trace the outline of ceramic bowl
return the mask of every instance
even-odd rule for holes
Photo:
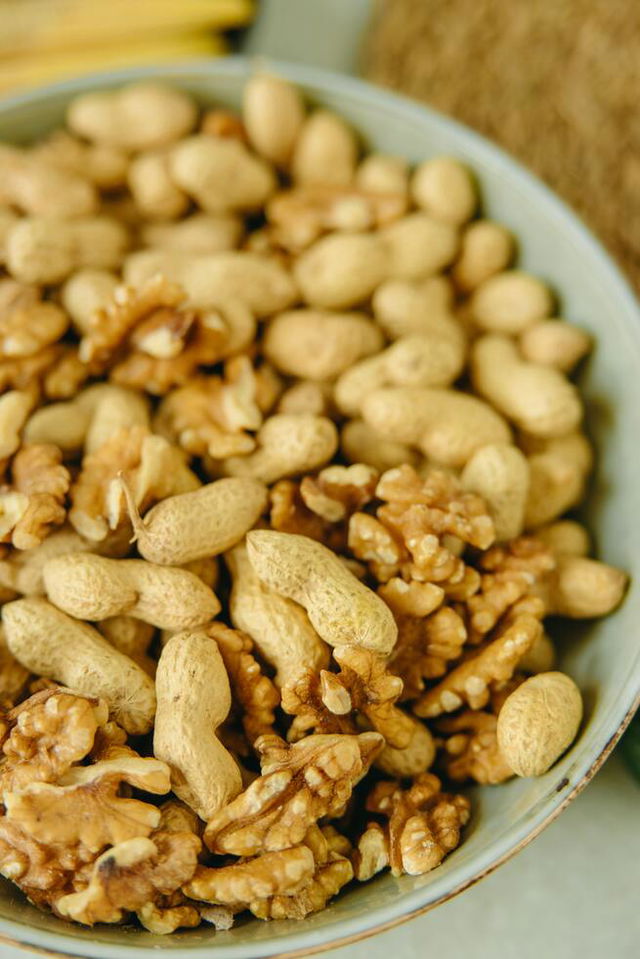
[[[299,85],[312,100],[340,112],[373,148],[417,161],[434,154],[453,154],[471,166],[479,176],[486,213],[510,227],[519,239],[519,263],[548,282],[558,294],[561,315],[594,333],[598,345],[581,378],[588,408],[588,428],[598,449],[598,467],[584,516],[594,535],[599,556],[631,572],[632,584],[624,605],[606,620],[572,626],[561,641],[561,666],[575,678],[584,693],[586,712],[580,735],[572,749],[544,777],[474,790],[473,816],[462,845],[439,868],[424,877],[395,879],[385,873],[366,885],[352,884],[324,911],[301,922],[240,921],[231,931],[216,934],[209,926],[162,937],[137,929],[103,925],[90,929],[70,925],[34,909],[9,882],[0,888],[0,938],[47,952],[111,959],[141,959],[165,954],[176,959],[194,959],[215,954],[218,959],[234,959],[310,953],[355,940],[390,927],[431,908],[473,884],[533,839],[587,783],[615,744],[638,701],[640,683],[640,543],[636,533],[640,506],[640,313],[630,289],[606,253],[575,216],[559,199],[511,158],[473,132],[435,112],[361,82],[314,69],[276,63],[270,67]],[[203,102],[238,106],[243,85],[252,67],[250,60],[231,59],[128,71],[78,80],[23,95],[0,104],[0,140],[27,141],[47,133],[61,121],[69,98],[87,90],[117,86],[137,78],[156,76],[191,91]]]

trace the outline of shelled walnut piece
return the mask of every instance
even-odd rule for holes
[[[553,315],[554,295],[540,279],[512,266],[515,240],[501,224],[474,218],[481,201],[471,172],[454,158],[428,157],[413,172],[402,158],[360,153],[356,133],[330,109],[307,110],[299,92],[283,80],[257,73],[248,80],[241,116],[219,108],[201,115],[189,95],[146,82],[73,100],[66,131],[25,150],[0,145],[0,259],[8,276],[0,281],[0,598],[4,602],[0,657],[0,799],[0,869],[39,904],[84,924],[133,920],[161,935],[206,921],[225,929],[246,908],[259,918],[301,918],[322,908],[354,875],[362,881],[390,865],[395,875],[427,873],[456,846],[470,809],[449,783],[494,783],[544,771],[573,740],[580,717],[580,693],[554,666],[543,616],[603,616],[621,602],[625,574],[590,558],[584,532],[559,517],[580,502],[592,464],[591,447],[579,428],[582,404],[570,378],[591,338]],[[175,796],[158,808],[143,793],[166,794],[170,777]],[[129,733],[150,753],[140,757],[126,745]]]

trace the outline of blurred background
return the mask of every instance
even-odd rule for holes
[[[640,289],[640,4],[637,0],[0,0],[0,93],[69,76],[128,65],[217,55],[242,49],[359,72],[371,80],[432,104],[499,142],[541,176],[575,208],[601,237]]]

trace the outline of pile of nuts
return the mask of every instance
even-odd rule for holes
[[[583,716],[580,693],[571,678],[558,671],[545,617],[589,618],[609,613],[623,598],[625,574],[589,557],[588,532],[565,514],[581,501],[592,463],[591,447],[581,428],[583,401],[568,376],[592,345],[584,331],[554,316],[554,297],[542,280],[513,268],[514,238],[501,224],[477,217],[479,195],[472,173],[451,157],[430,158],[412,171],[402,158],[362,153],[353,129],[328,109],[307,109],[298,91],[278,78],[259,73],[247,82],[241,116],[223,109],[200,110],[186,93],[149,82],[75,98],[63,129],[32,147],[0,146],[0,442],[1,756],[0,870],[36,904],[84,925],[133,919],[157,934],[209,922],[224,930],[246,909],[259,918],[301,918],[322,908],[347,882],[367,880],[389,866],[394,876],[426,874],[457,846],[471,811],[461,786],[544,774],[572,742]]]

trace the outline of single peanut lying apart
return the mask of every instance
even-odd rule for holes
[[[580,693],[574,682],[563,673],[547,672],[531,677],[508,696],[499,713],[497,729],[498,742],[505,759],[518,776],[538,776],[545,773],[574,740],[582,717],[582,701]]]
[[[150,80],[71,99],[65,125],[34,145],[0,144],[0,605],[0,870],[39,908],[86,925],[135,921],[156,936],[211,922],[221,935],[241,912],[263,919],[301,919],[324,908],[343,887],[389,869],[393,877],[425,875],[456,850],[471,812],[463,787],[545,774],[573,743],[582,718],[581,692],[564,672],[553,618],[586,619],[610,614],[625,598],[626,573],[591,556],[589,525],[565,514],[582,505],[595,461],[574,376],[594,343],[591,333],[558,316],[555,291],[519,263],[517,236],[487,214],[475,172],[453,156],[404,157],[364,151],[359,133],[331,108],[313,106],[287,81],[256,68],[246,81],[240,114]]]

